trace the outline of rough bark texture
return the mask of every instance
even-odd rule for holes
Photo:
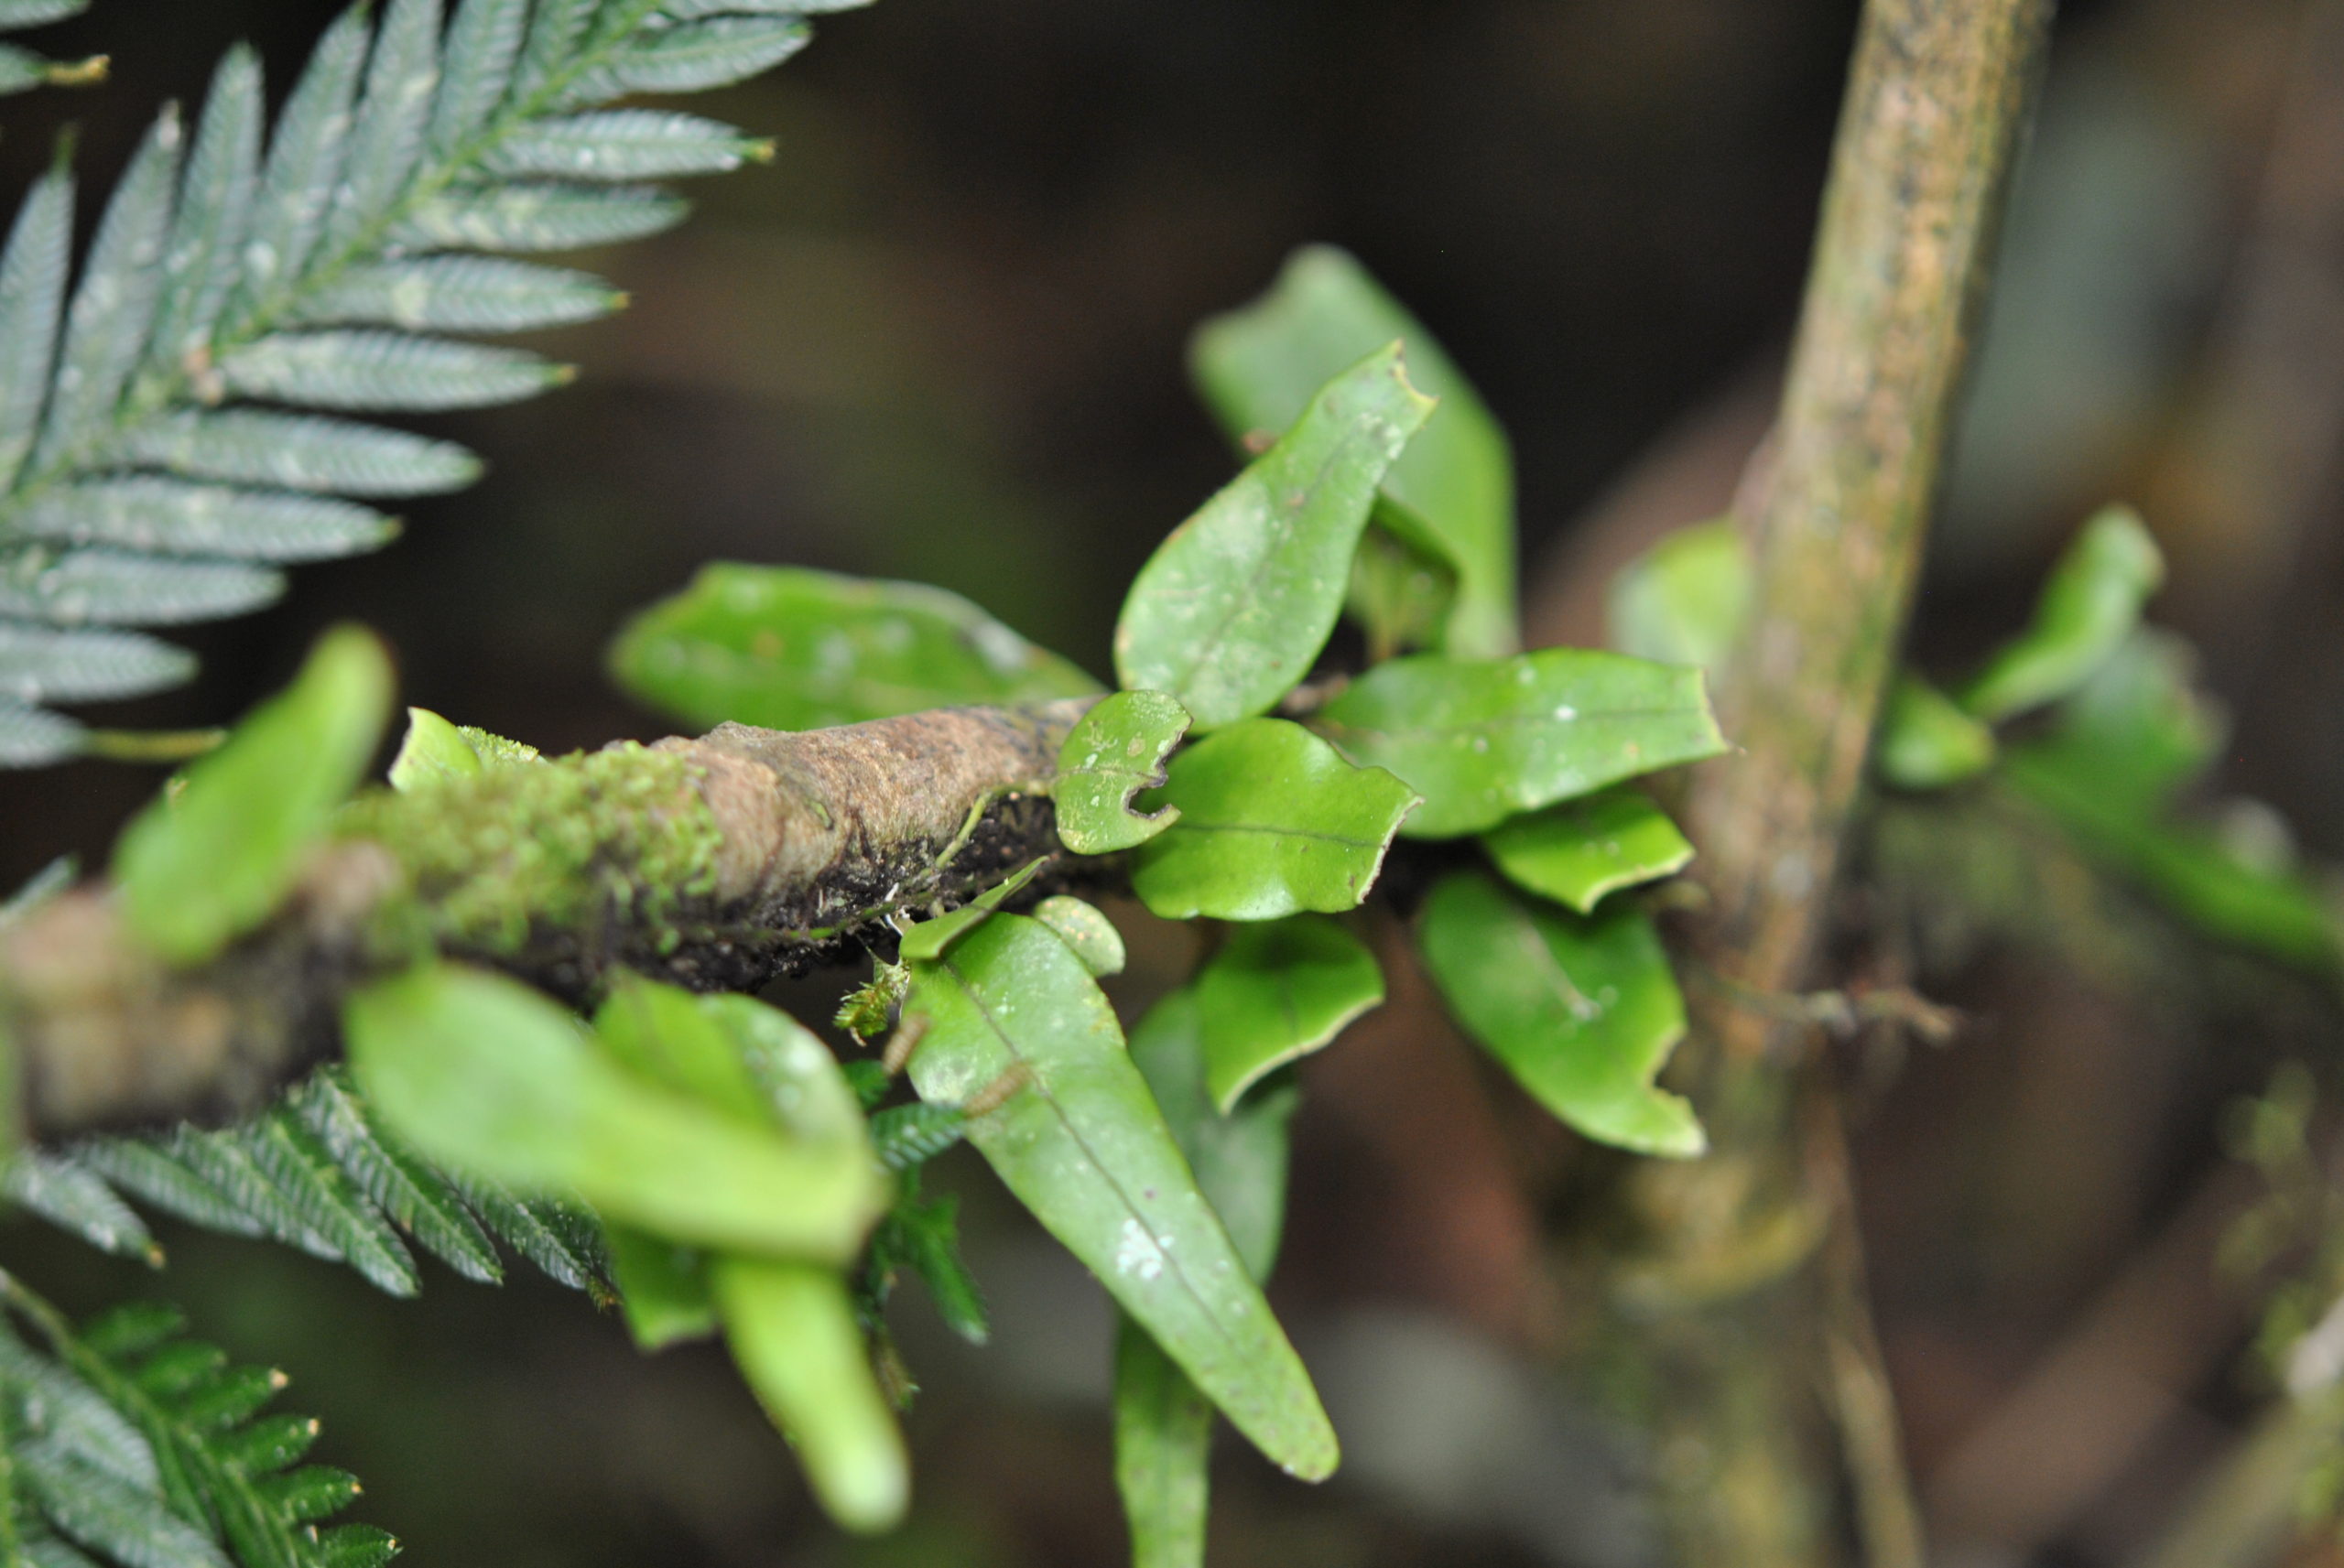
[[[361,803],[351,837],[319,847],[288,904],[266,925],[199,969],[173,970],[141,946],[104,883],[71,890],[0,933],[0,1032],[16,1054],[20,1123],[37,1140],[187,1117],[219,1120],[248,1111],[333,1044],[336,1003],[350,986],[430,949],[499,966],[567,997],[590,998],[616,966],[704,989],[749,988],[865,938],[883,945],[891,915],[951,908],[1022,863],[1059,849],[1047,793],[1060,742],[1089,703],[1079,699],[1026,708],[947,709],[820,731],[785,733],[728,724],[702,738],[493,768],[483,775]],[[1036,890],[1103,871],[1102,863],[1067,857]]]
[[[1809,984],[1876,715],[1897,654],[2011,166],[2049,26],[2051,0],[1870,0],[1864,11],[1769,472],[1750,488],[1758,582],[1748,642],[1720,681],[1720,719],[1740,752],[1697,772],[1685,803],[1710,903],[1697,955],[1720,979],[1694,989],[1695,1032],[1679,1065],[1713,1139],[1709,1160],[1639,1172],[1637,1198],[1655,1254],[1625,1278],[1630,1344],[1653,1403],[1665,1521],[1678,1562],[1803,1568],[1843,1561],[1851,1537],[1872,1564],[1917,1564],[1920,1537],[1862,1295],[1838,1109],[1809,1029],[1786,1026],[1779,999]]]

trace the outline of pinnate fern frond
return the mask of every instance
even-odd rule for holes
[[[420,1249],[467,1279],[494,1284],[504,1278],[497,1240],[561,1283],[602,1295],[609,1269],[597,1222],[580,1206],[515,1195],[493,1184],[444,1173],[387,1136],[338,1069],[323,1069],[264,1114],[234,1128],[210,1130],[183,1126],[156,1136],[92,1139],[60,1152],[24,1151],[0,1174],[0,1195],[104,1251],[160,1262],[161,1253],[133,1202],[207,1229],[284,1242],[327,1260],[345,1262],[389,1294],[411,1297],[421,1286],[413,1249]]]
[[[768,155],[766,144],[697,114],[610,105],[630,93],[693,92],[735,82],[786,59],[808,41],[807,16],[854,0],[386,0],[375,20],[355,5],[328,27],[269,132],[259,61],[241,47],[222,59],[190,135],[174,108],[158,117],[114,189],[77,280],[70,264],[76,187],[62,163],[34,185],[0,250],[0,765],[34,765],[87,750],[89,734],[53,705],[145,694],[184,682],[193,664],[144,629],[220,618],[266,604],[283,591],[281,566],[374,549],[396,535],[396,521],[367,502],[460,489],[480,471],[469,451],[346,416],[475,407],[524,398],[569,379],[570,369],[526,351],[448,335],[514,332],[594,319],[624,301],[597,277],[515,255],[598,246],[660,232],[684,216],[684,202],[650,181],[727,170]],[[68,0],[0,0],[0,27],[57,18],[81,7]]]
[[[54,60],[17,45],[0,41],[0,95],[15,94],[43,85],[82,86],[103,81],[108,62],[103,55],[71,63]],[[87,10],[92,0],[0,0],[0,32],[11,32],[65,20]]]
[[[274,1368],[233,1366],[213,1346],[182,1337],[183,1319],[171,1308],[146,1303],[117,1309],[81,1330],[12,1278],[0,1276],[9,1317],[0,1323],[0,1550],[6,1561],[61,1568],[102,1563],[134,1568],[373,1568],[395,1556],[398,1545],[385,1531],[362,1525],[317,1528],[357,1496],[357,1480],[343,1470],[299,1464],[320,1433],[313,1418],[262,1412],[287,1383]]]

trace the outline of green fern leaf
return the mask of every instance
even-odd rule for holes
[[[624,297],[600,279],[583,272],[500,258],[450,253],[355,267],[322,290],[301,312],[304,324],[334,325],[353,322],[379,322],[412,331],[519,331],[593,319],[618,308]]]
[[[0,253],[0,482],[12,482],[32,448],[48,393],[67,281],[74,202],[74,181],[60,169],[46,175],[35,186],[17,214],[5,253]]]
[[[234,1568],[207,1536],[171,1513],[160,1498],[44,1441],[21,1444],[14,1454],[17,1475],[30,1500],[57,1531],[131,1568]]]
[[[109,431],[109,416],[145,347],[159,300],[162,264],[183,135],[176,108],[167,108],[148,132],[108,203],[81,277],[69,307],[51,399],[32,461],[35,470],[77,454]]]
[[[28,1346],[13,1330],[0,1324],[0,1386],[35,1419],[28,1423],[38,1434],[137,1487],[153,1491],[160,1483],[155,1454],[135,1424],[81,1381]]]
[[[189,357],[204,351],[236,282],[260,179],[259,159],[264,106],[259,60],[249,47],[232,48],[216,69],[181,183],[177,213],[165,254],[161,298],[148,351],[147,379],[180,373]]]
[[[267,1234],[267,1227],[214,1186],[154,1145],[140,1141],[100,1139],[76,1145],[69,1153],[74,1162],[151,1206],[198,1226],[233,1235],[256,1238]]]
[[[88,9],[92,0],[0,0],[0,31],[13,31],[48,25],[81,15]]]
[[[588,36],[588,27],[599,6],[601,0],[537,0],[520,58],[512,100],[519,104],[540,102],[548,88],[571,66]]]
[[[242,287],[237,290],[239,325],[249,325],[257,308],[299,274],[316,243],[342,168],[344,141],[369,38],[364,5],[346,9],[327,29],[288,102],[273,134],[258,196]]]
[[[527,128],[506,142],[489,162],[499,175],[630,180],[721,173],[769,156],[771,144],[717,121],[688,114],[646,110],[615,110],[576,114]]]
[[[399,1553],[399,1543],[387,1532],[374,1527],[361,1525],[343,1525],[320,1532],[317,1546],[319,1568],[381,1568]]]
[[[460,488],[477,478],[481,464],[470,451],[452,443],[353,421],[240,407],[212,412],[179,411],[140,427],[126,437],[120,453],[125,462],[194,478],[299,491],[384,497],[432,493]]]
[[[477,132],[503,100],[507,81],[526,32],[529,10],[528,0],[463,0],[449,33],[442,77],[432,111],[428,144],[434,154],[444,156],[455,150]]]
[[[292,1111],[281,1105],[243,1129],[238,1135],[259,1167],[268,1174],[313,1231],[325,1238],[342,1257],[379,1289],[396,1296],[412,1296],[421,1288],[413,1260],[393,1228],[329,1149]]]
[[[564,98],[565,106],[579,106],[631,92],[686,92],[732,85],[788,59],[810,41],[810,29],[799,16],[786,14],[775,16],[718,16],[645,31],[602,67],[584,75]]]
[[[396,232],[399,243],[419,249],[471,249],[495,252],[549,252],[604,245],[658,233],[680,222],[688,210],[683,200],[654,187],[607,187],[552,182],[519,182],[446,192],[418,209]]]
[[[332,244],[344,244],[390,203],[407,183],[421,154],[440,75],[440,0],[391,0],[372,50],[363,98],[353,127],[328,238]]]
[[[334,330],[273,336],[233,355],[220,368],[228,387],[241,395],[337,410],[383,409],[429,411],[484,406],[519,400],[570,379],[570,369],[523,351],[375,330]]]
[[[7,1199],[101,1250],[159,1264],[163,1254],[140,1217],[100,1176],[70,1160],[27,1149],[0,1172],[0,1191]]]
[[[594,1258],[575,1247],[537,1207],[526,1203],[494,1183],[449,1173],[444,1175],[489,1230],[547,1276],[571,1288],[591,1292],[599,1278]]]
[[[20,702],[92,700],[140,695],[178,684],[190,674],[193,659],[182,650],[135,633],[60,631],[0,623],[0,692]]]
[[[283,593],[284,579],[275,571],[239,564],[177,560],[104,550],[52,551],[38,547],[23,550],[13,560],[0,559],[0,618],[16,617],[73,626],[99,620],[117,625],[162,625],[216,619],[271,604]]]
[[[385,1141],[370,1115],[337,1069],[320,1072],[292,1093],[287,1103],[370,1199],[418,1245],[467,1278],[488,1283],[500,1282],[504,1273],[493,1242],[452,1188],[419,1159]]]
[[[28,537],[65,544],[116,546],[155,554],[234,557],[288,562],[343,557],[374,547],[396,532],[393,520],[367,507],[331,498],[250,491],[153,476],[136,476],[92,481],[50,492],[21,514],[17,526]]]

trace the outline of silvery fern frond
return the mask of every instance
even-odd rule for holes
[[[0,95],[14,94],[44,85],[87,86],[104,80],[108,62],[103,55],[75,61],[57,61],[16,44],[0,41]],[[65,20],[87,11],[92,0],[0,0],[0,33],[14,32]]]
[[[241,47],[222,59],[192,129],[167,107],[118,180],[76,279],[70,275],[75,182],[61,166],[35,184],[0,251],[0,766],[38,765],[89,751],[92,734],[54,705],[143,694],[185,682],[194,662],[150,629],[227,617],[275,600],[288,564],[371,550],[395,535],[396,521],[372,503],[461,488],[478,474],[478,460],[460,447],[348,417],[355,414],[466,408],[514,401],[568,380],[570,369],[530,352],[451,334],[507,333],[590,319],[617,308],[619,293],[588,274],[517,256],[608,243],[669,228],[686,211],[656,179],[724,171],[768,155],[765,143],[688,113],[611,106],[630,93],[690,92],[733,83],[789,58],[808,39],[808,16],[863,0],[387,0],[377,21],[354,5],[328,27],[269,131],[258,59]],[[0,0],[0,24],[67,16],[85,0]]]

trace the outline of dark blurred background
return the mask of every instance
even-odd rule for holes
[[[283,679],[322,623],[358,616],[393,640],[408,699],[553,751],[661,731],[600,676],[600,648],[618,619],[718,556],[941,582],[1097,670],[1130,571],[1232,468],[1182,371],[1190,326],[1257,293],[1298,243],[1349,245],[1438,333],[1511,428],[1520,465],[1529,621],[1543,641],[1596,642],[1603,578],[1665,529],[1720,511],[1766,421],[1796,299],[1856,6],[1851,0],[886,0],[827,20],[812,50],[762,82],[692,104],[777,139],[776,162],[700,186],[694,221],[661,239],[584,259],[634,295],[620,319],[533,341],[585,369],[578,385],[527,405],[433,423],[489,458],[478,488],[412,506],[408,536],[381,557],[305,570],[282,610],[194,634],[207,670],[197,687],[108,714],[123,723],[214,722]],[[2314,851],[2344,852],[2344,677],[2335,460],[2344,405],[2344,38],[2336,0],[2071,0],[2011,225],[2002,286],[1915,635],[1921,663],[1952,668],[2021,621],[2042,568],[2089,509],[2113,496],[2140,503],[2175,561],[2164,614],[2198,640],[2240,721],[2224,783],[2275,802]],[[911,1419],[920,1504],[902,1537],[849,1545],[819,1524],[779,1444],[712,1351],[641,1359],[581,1299],[523,1281],[492,1292],[437,1272],[415,1304],[285,1252],[173,1231],[167,1275],[104,1264],[19,1222],[1,1235],[10,1262],[76,1303],[159,1288],[241,1355],[280,1364],[413,1562],[450,1564],[1103,1565],[1123,1552],[1106,1448],[1107,1314],[1095,1289],[956,1153],[939,1173],[965,1192],[973,1261],[996,1309],[992,1348],[957,1347],[906,1290],[900,1332],[927,1390]],[[1930,982],[1972,1018],[1957,1043],[1883,1072],[1861,1152],[1883,1336],[1949,1564],[2122,1562],[2242,1419],[2255,1297],[2215,1274],[2211,1252],[2252,1186],[2220,1151],[2220,1109],[2304,1043],[2300,1019],[2186,1006],[1991,943]],[[1394,1004],[1307,1073],[1293,1236],[1276,1293],[1347,1440],[1345,1473],[1318,1491],[1286,1483],[1232,1444],[1216,1471],[1215,1564],[1636,1564],[1650,1549],[1629,1453],[1557,1363],[1576,1335],[1570,1267],[1541,1220],[1580,1152],[1546,1130],[1426,1011],[1401,973]],[[329,12],[301,0],[108,0],[45,42],[113,54],[110,85],[10,104],[0,178],[18,191],[71,118],[90,189],[104,189],[159,99],[192,99],[230,40],[259,45],[279,93]],[[0,776],[0,888],[71,849],[97,859],[156,776],[92,765]],[[1142,955],[1124,1000],[1170,982],[1182,940],[1123,910]]]

